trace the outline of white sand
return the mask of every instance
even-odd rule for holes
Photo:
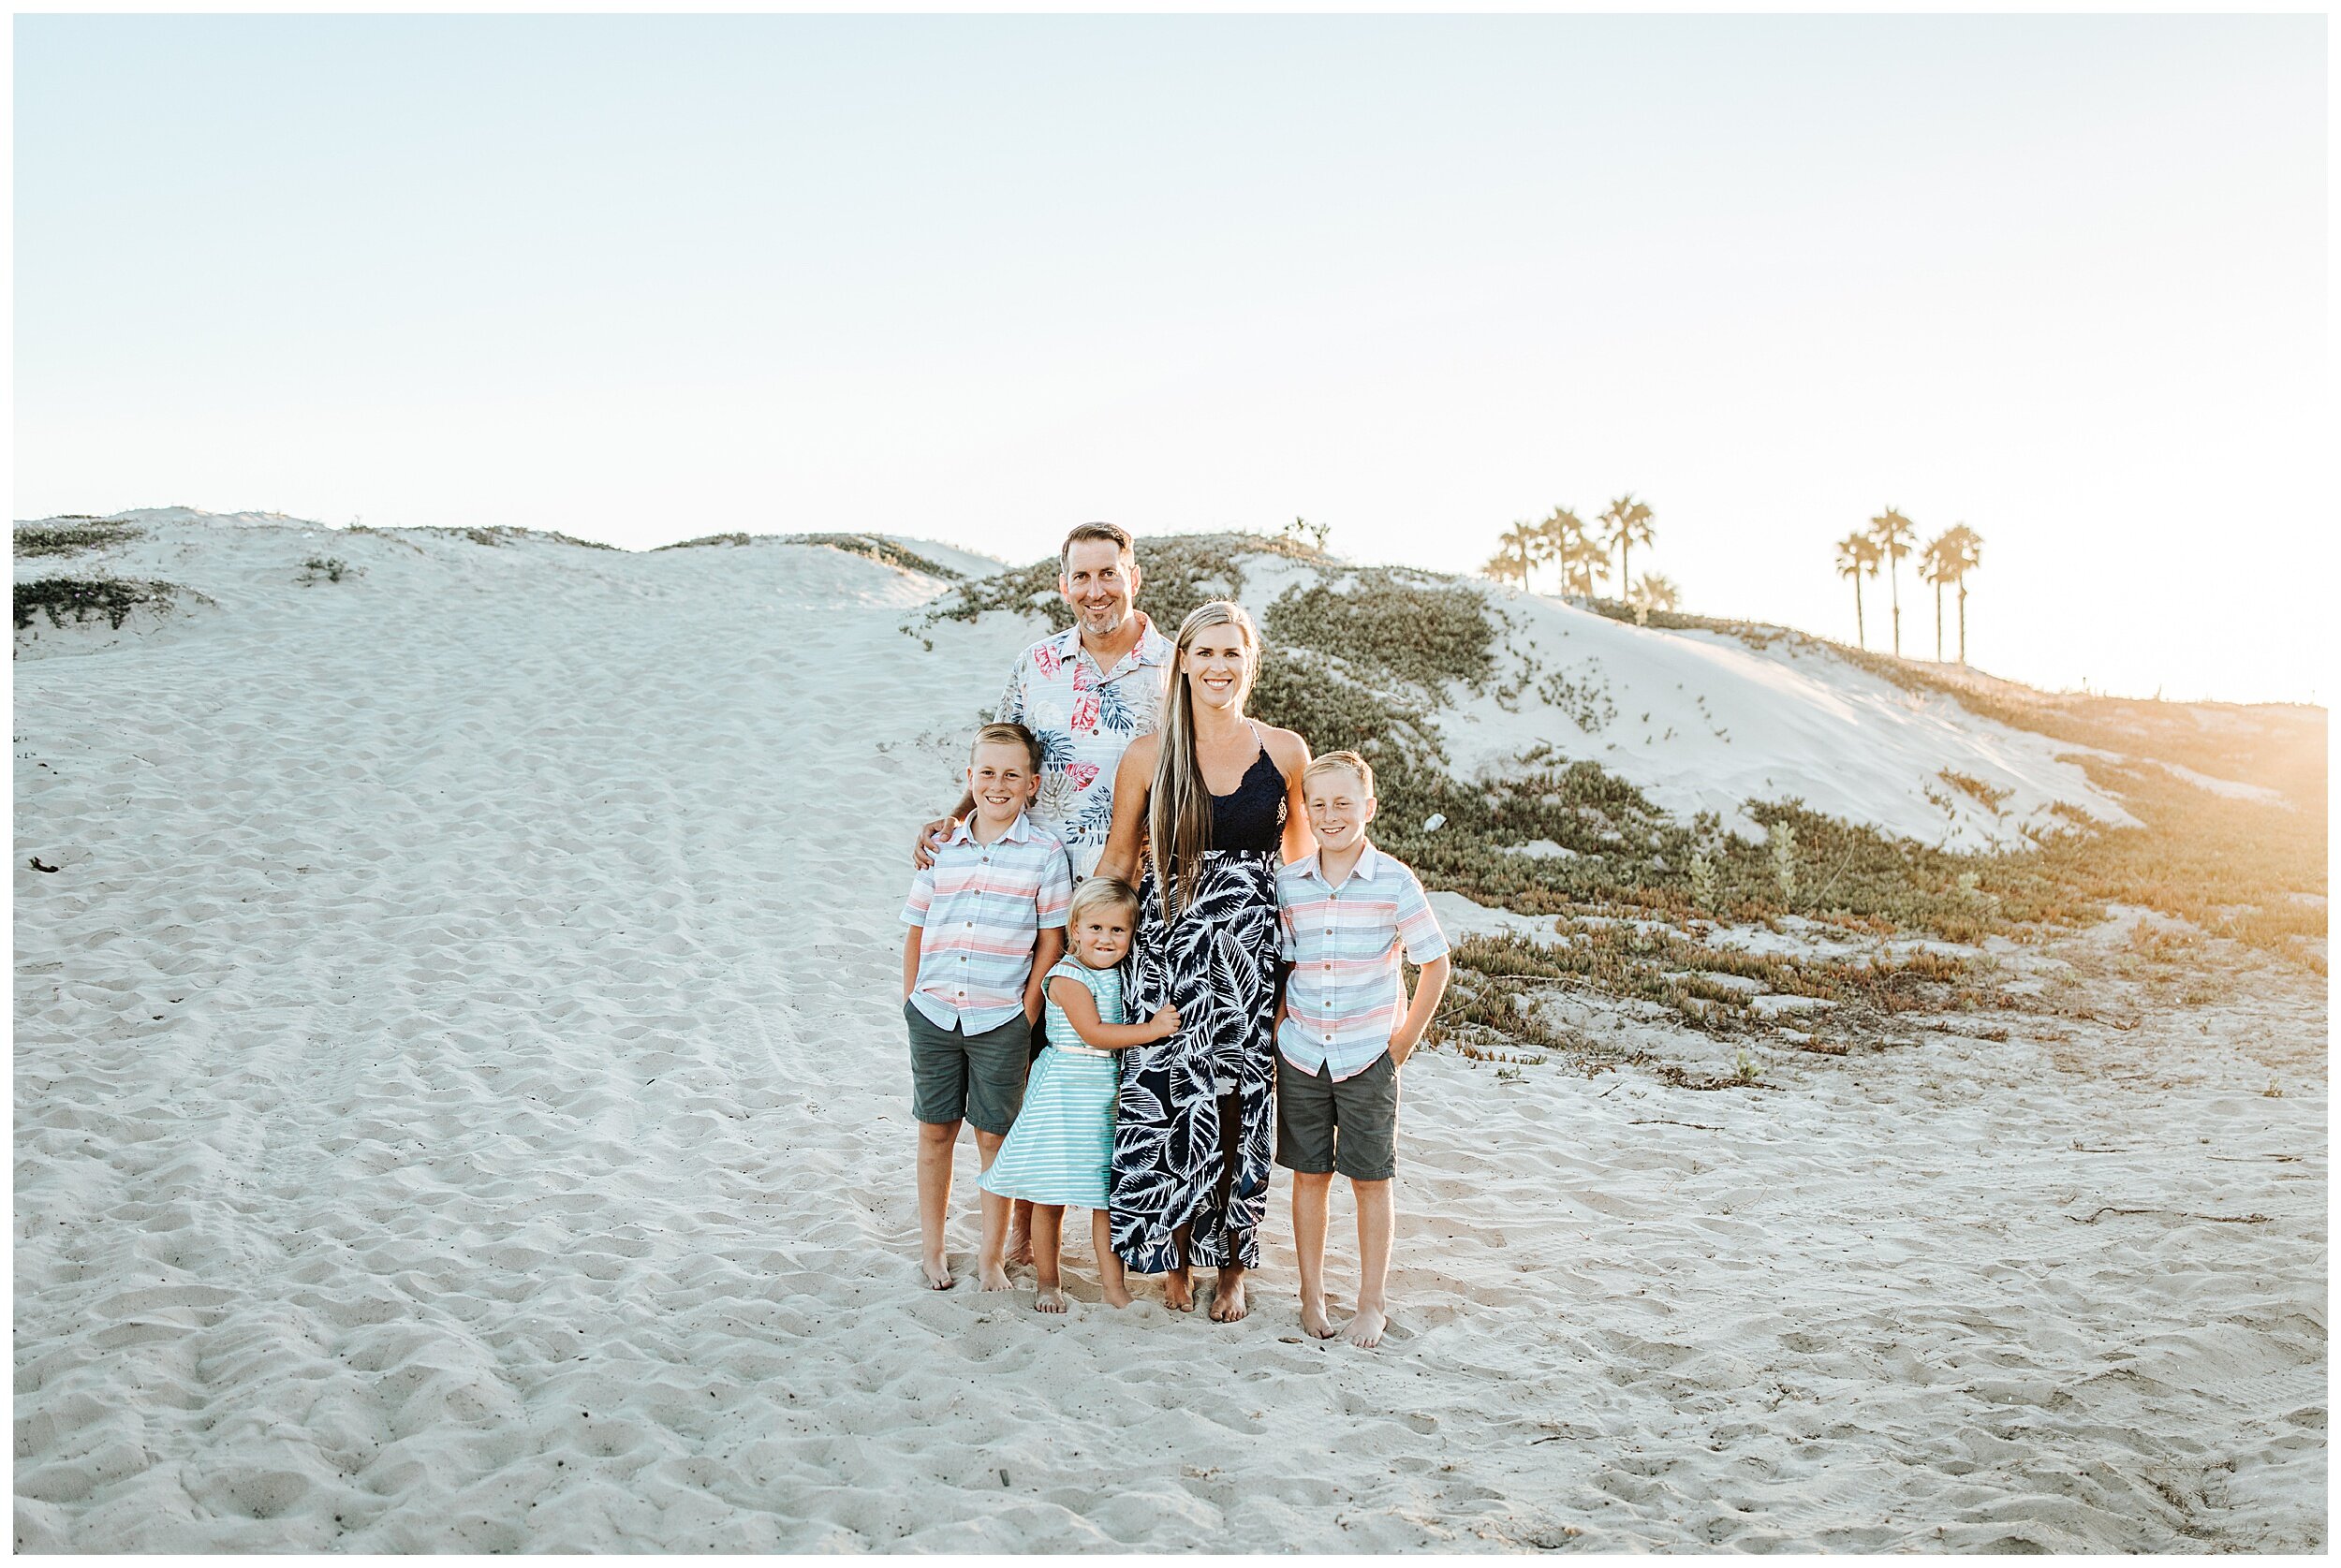
[[[1627,1070],[1500,1069],[1437,1052],[1408,1067],[1394,1332],[1373,1355],[1299,1338],[1282,1180],[1255,1314],[1238,1326],[1096,1304],[1085,1240],[1075,1247],[1077,1312],[1052,1323],[1013,1296],[918,1290],[895,926],[909,826],[941,803],[964,733],[1030,630],[1003,617],[939,631],[931,655],[897,626],[934,582],[803,547],[635,555],[158,520],[110,569],[187,582],[217,604],[174,637],[17,665],[16,1538],[24,1550],[1696,1547],[2317,1549],[2324,1540],[2325,1017],[2321,994],[2270,970],[2239,975],[2214,1004],[2150,1011],[2109,976],[2077,990],[2092,1018],[1952,1019],[1919,1045],[1839,1060],[1768,1052],[1764,1092],[1694,1093]],[[365,568],[353,582],[294,586],[298,562],[322,550]],[[1347,1199],[1336,1197],[1334,1292],[1354,1288]],[[972,1242],[973,1150],[963,1147],[958,1253]]]

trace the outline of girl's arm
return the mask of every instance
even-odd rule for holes
[[[1160,741],[1151,733],[1134,740],[1121,756],[1113,783],[1112,813],[1107,840],[1097,868],[1097,874],[1112,876],[1135,886],[1154,769]]]
[[[1267,733],[1270,754],[1287,783],[1288,800],[1281,848],[1282,858],[1287,864],[1302,859],[1318,847],[1307,821],[1303,775],[1312,756],[1306,740],[1293,731],[1272,728]]]
[[[1107,1050],[1123,1050],[1162,1039],[1176,1032],[1180,1022],[1175,1008],[1166,1005],[1144,1023],[1110,1025],[1101,1020],[1093,993],[1080,980],[1066,975],[1050,979],[1047,996],[1064,1012],[1078,1036],[1091,1048]]]

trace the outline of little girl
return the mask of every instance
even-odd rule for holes
[[[1122,1264],[1111,1248],[1107,1193],[1117,1084],[1116,1052],[1168,1037],[1180,1027],[1176,1011],[1167,1005],[1142,1024],[1123,1023],[1121,960],[1127,955],[1139,916],[1138,895],[1125,881],[1093,876],[1074,890],[1068,914],[1067,938],[1071,951],[1045,975],[1045,1028],[1049,1047],[1034,1063],[1021,1109],[980,1184],[986,1193],[1032,1202],[1031,1242],[1038,1273],[1037,1312],[1066,1312],[1059,1270],[1063,1211],[1067,1205],[1089,1208],[1105,1302],[1118,1308],[1130,1303]]]

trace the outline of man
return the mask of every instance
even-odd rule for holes
[[[1155,728],[1176,650],[1134,606],[1141,579],[1128,533],[1111,523],[1092,522],[1074,527],[1061,546],[1058,590],[1076,615],[1073,627],[1031,645],[1020,655],[992,720],[1023,724],[1038,738],[1043,752],[1040,788],[1026,815],[1064,842],[1076,884],[1094,873],[1111,827],[1114,771],[1130,740]],[[974,807],[972,797],[964,793],[950,814],[924,825],[913,855],[916,866],[925,868]],[[1030,1203],[1019,1199],[1012,1209],[1006,1249],[1008,1262],[1030,1263]],[[1033,1054],[1045,1046],[1041,1024],[1035,1023]]]

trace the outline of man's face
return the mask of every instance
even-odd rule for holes
[[[1110,637],[1119,630],[1131,612],[1140,579],[1135,561],[1110,539],[1082,539],[1072,546],[1060,576],[1060,591],[1073,609],[1084,636]]]

